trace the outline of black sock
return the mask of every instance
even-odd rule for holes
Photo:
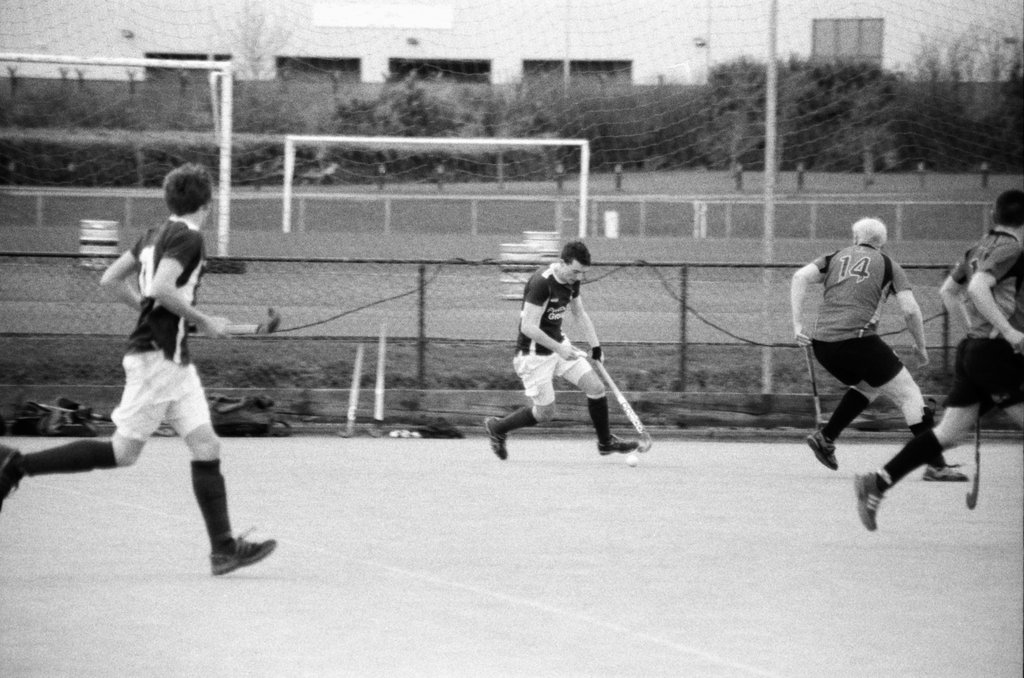
[[[933,431],[929,429],[904,446],[883,468],[889,474],[890,486],[895,484],[901,479],[918,467],[932,459],[941,453],[943,449]]]
[[[116,464],[112,442],[108,440],[77,440],[70,443],[38,452],[23,454],[21,466],[25,473],[30,476],[37,475],[84,472],[99,469],[114,468]]]
[[[869,399],[857,390],[850,388],[844,394],[840,402],[822,430],[822,434],[830,441],[834,441],[851,422],[865,410],[870,403]]]
[[[909,426],[911,432],[913,437],[917,437],[924,433],[932,428],[928,423],[923,422],[917,424]]]
[[[932,422],[927,420],[926,420],[909,427],[912,434],[915,438],[932,429]],[[948,465],[942,453],[941,452],[933,458],[928,460],[929,465],[939,468],[943,468]]]
[[[505,417],[500,419],[492,425],[492,429],[495,434],[501,435],[513,430],[526,427],[534,426],[538,423],[533,413],[532,406],[520,408]]]
[[[203,516],[213,551],[222,551],[230,549],[234,542],[228,514],[226,492],[224,479],[220,471],[220,460],[191,462],[191,470],[193,490]]]
[[[608,441],[611,437],[609,419],[607,395],[600,398],[587,398],[587,402],[589,413],[593,423],[599,442],[603,443]]]

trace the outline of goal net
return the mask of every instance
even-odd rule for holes
[[[526,192],[533,203],[545,203],[551,210],[547,218],[523,222],[524,230],[550,230],[565,234],[587,235],[587,206],[590,154],[589,142],[584,139],[558,139],[470,138],[327,135],[287,135],[284,140],[282,229],[286,234],[294,228],[294,197],[296,189],[326,182],[357,186],[376,185],[379,190],[388,189],[388,196],[406,194],[417,197],[420,205],[426,202],[422,197],[425,190],[436,194],[434,201],[471,201],[471,209],[463,216],[471,222],[462,232],[478,233],[481,219],[479,203],[489,201],[503,201],[509,194]],[[547,198],[535,186],[548,182]],[[306,197],[315,201],[320,194],[312,192]],[[559,195],[564,189],[572,196],[564,199]],[[338,200],[337,194],[324,199]]]
[[[205,165],[217,179],[217,198],[214,209],[217,226],[217,251],[222,256],[228,253],[232,167],[233,78],[231,61],[145,58],[113,58],[72,55],[0,53],[0,64],[5,65],[8,77],[0,126],[0,180],[10,188],[5,198],[6,225],[43,225],[77,223],[80,219],[119,223],[124,230],[147,228],[167,213],[159,188],[167,171],[188,161]],[[39,194],[39,187],[57,190]]]

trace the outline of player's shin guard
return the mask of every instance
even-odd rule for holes
[[[534,415],[532,407],[527,406],[520,408],[508,415],[495,421],[492,425],[492,432],[498,435],[503,435],[513,430],[537,425],[538,421]]]
[[[610,430],[608,400],[606,395],[599,398],[587,398],[588,410],[594,426],[599,442],[607,442],[611,436]]]
[[[70,443],[38,452],[22,455],[21,469],[29,476],[62,473],[75,473],[116,467],[116,461],[112,442],[108,440],[77,440]]]
[[[230,522],[228,514],[225,482],[220,470],[220,461],[192,461],[191,470],[193,490],[203,516],[213,551],[223,550],[232,546],[234,541],[232,536]]]
[[[921,422],[909,426],[911,433],[915,438],[934,427],[934,410],[926,405],[923,409],[922,420]],[[943,454],[941,452],[927,462],[931,466],[942,468],[948,466]]]
[[[933,459],[944,450],[932,430],[928,430],[911,441],[884,466],[884,470],[888,473],[891,484],[896,484],[901,479],[917,468]]]
[[[869,406],[870,400],[862,393],[850,387],[844,394],[840,402],[822,430],[822,434],[830,441],[836,440],[843,431]]]

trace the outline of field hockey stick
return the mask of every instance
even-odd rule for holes
[[[264,322],[257,324],[242,324],[230,325],[226,328],[226,332],[231,335],[266,335],[275,333],[281,324],[281,315],[272,308],[269,308],[267,312],[267,318]]]
[[[591,361],[593,365],[614,395],[621,408],[628,418],[637,432],[641,437],[642,441],[637,451],[641,453],[647,452],[652,447],[652,441],[651,437],[635,412],[600,361],[595,360]]]
[[[261,323],[255,324],[234,324],[228,325],[225,329],[225,333],[232,336],[267,335],[276,332],[280,325],[281,321],[281,315],[272,308],[268,308],[267,319]],[[193,325],[190,329],[190,333],[195,334],[197,329]]]
[[[820,398],[818,391],[814,366],[814,358],[812,354],[812,347],[808,344],[805,348],[805,357],[809,373],[815,414],[815,426],[820,426],[822,418]]]
[[[975,430],[975,467],[972,480],[972,485],[971,489],[966,496],[966,505],[971,511],[976,507],[978,499],[980,486],[980,458],[981,428],[980,424],[981,416],[979,408]]]

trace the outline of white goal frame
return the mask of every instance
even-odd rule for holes
[[[0,62],[42,63],[111,66],[167,68],[178,69],[205,70],[210,73],[211,100],[213,108],[214,133],[218,140],[219,151],[217,224],[218,228],[217,244],[218,256],[227,256],[230,236],[230,202],[232,167],[233,61],[157,59],[147,58],[91,57],[68,55],[5,53],[0,52]],[[220,89],[219,106],[216,90],[219,83]]]
[[[587,234],[587,214],[590,155],[589,141],[585,139],[534,139],[479,137],[466,138],[328,135],[286,135],[284,145],[282,232],[290,234],[292,222],[292,201],[296,146],[304,146],[333,144],[357,147],[396,148],[407,147],[445,149],[456,147],[470,147],[480,149],[492,149],[553,146],[570,147],[580,147],[579,196],[579,220],[578,229],[579,237],[584,238]]]

